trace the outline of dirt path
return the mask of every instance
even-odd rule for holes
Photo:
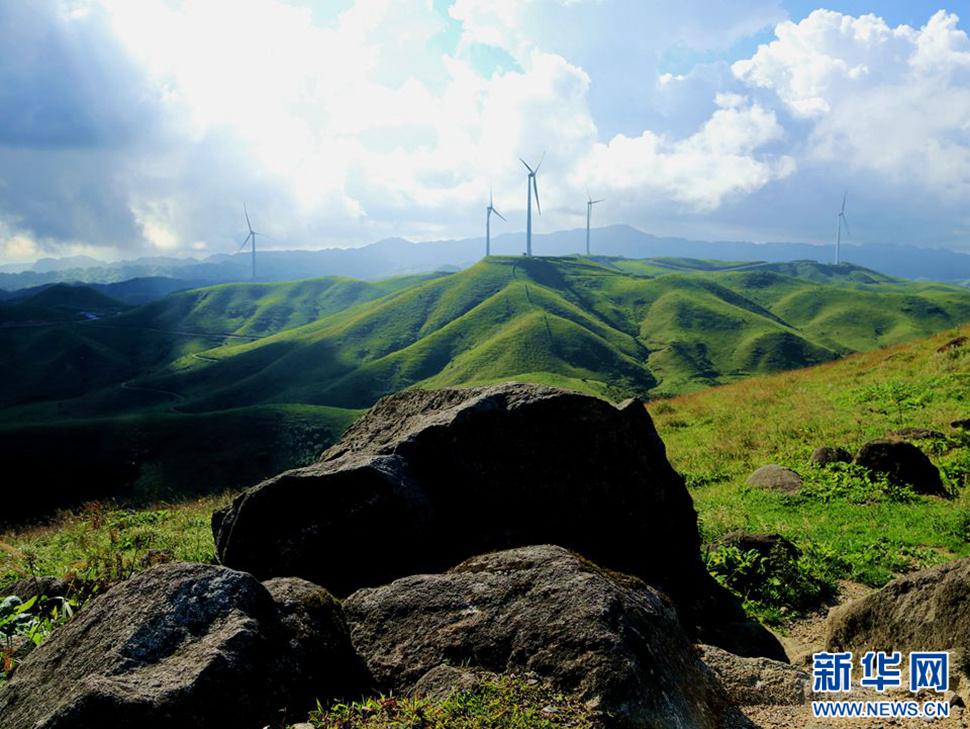
[[[176,404],[169,408],[170,412],[177,413],[181,413],[177,405],[185,401],[186,398],[182,395],[173,391],[155,388],[132,385],[130,381],[122,382],[120,386],[124,390],[134,391],[147,392],[173,398]]]
[[[741,708],[743,712],[759,729],[968,729],[970,725],[970,712],[954,706],[948,719],[904,718],[816,718],[809,703],[803,706],[750,706]],[[829,610],[873,592],[872,588],[849,582],[841,582],[838,600],[790,624],[784,636],[779,636],[793,664],[811,674],[813,652],[824,650],[826,622]],[[846,701],[912,700],[913,696],[908,690],[890,690],[883,694],[854,685],[852,692],[838,695],[837,700]],[[924,697],[933,701],[943,699],[938,693]],[[854,670],[853,679],[858,679]]]

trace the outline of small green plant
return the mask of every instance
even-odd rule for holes
[[[857,504],[868,504],[884,502],[909,503],[916,502],[920,498],[910,488],[891,480],[884,474],[872,472],[861,466],[849,463],[832,463],[809,470],[806,475],[797,498],[818,500],[824,502],[842,500]]]
[[[70,620],[78,606],[75,601],[60,597],[50,598],[46,596],[32,597],[25,602],[16,596],[9,596],[0,600],[0,635],[3,639],[3,645],[0,649],[0,683],[8,679],[16,666],[14,639],[18,637],[26,638],[28,642],[15,652],[20,655],[41,644],[51,635],[56,628]]]
[[[781,624],[787,616],[792,616],[818,605],[835,591],[835,580],[814,571],[812,564],[777,547],[766,555],[756,550],[742,550],[735,546],[722,546],[708,555],[707,568],[718,581],[741,598],[747,611],[767,624]]]

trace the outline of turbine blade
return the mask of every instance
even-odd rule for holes
[[[492,187],[490,184],[489,203],[489,204],[490,209],[493,205]]]
[[[590,194],[588,186],[586,186],[588,201],[589,203],[593,203],[592,202],[591,194]]]
[[[537,209],[541,216],[541,207],[539,201],[539,196],[536,179],[535,174],[532,177],[533,188],[535,193]]]
[[[535,174],[531,167],[520,157],[519,159],[531,174]]]
[[[591,204],[596,204],[605,200],[603,199],[599,199],[597,200],[593,200],[592,199]]]
[[[244,205],[244,213],[247,221],[247,225],[250,231],[251,232],[252,232],[252,228],[250,220],[248,216],[248,211],[246,208],[245,202]]]
[[[842,203],[841,212],[844,213],[847,195],[847,189],[844,194],[843,200]]]
[[[842,221],[845,226],[846,231],[848,235],[851,235],[847,221],[847,219],[843,213],[841,216]]]
[[[246,237],[242,243],[237,251],[237,254],[243,250],[249,242],[250,238],[252,237],[252,233],[251,233],[246,236]]]
[[[540,168],[543,161],[546,153],[545,150],[544,150],[540,159],[540,160],[535,169],[535,172],[538,172],[539,167]]]
[[[492,207],[492,212],[495,214],[504,221],[508,222],[506,218],[503,215],[493,208]]]

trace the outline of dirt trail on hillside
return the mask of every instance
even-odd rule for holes
[[[970,711],[960,707],[951,707],[949,719],[908,718],[816,718],[813,714],[811,703],[803,706],[750,706],[741,708],[743,712],[758,728],[767,729],[970,729]],[[812,653],[824,650],[826,622],[830,610],[872,592],[872,588],[855,583],[844,581],[839,584],[840,592],[838,598],[832,605],[825,606],[795,621],[787,627],[786,635],[778,635],[794,665],[809,673],[812,669]],[[853,671],[853,691],[843,694],[829,695],[840,701],[910,701],[914,696],[907,690],[889,690],[883,694],[858,686],[859,668]],[[924,697],[930,701],[944,700],[942,695],[933,693]]]

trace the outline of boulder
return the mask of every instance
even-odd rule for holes
[[[948,496],[942,481],[938,469],[920,449],[909,442],[886,439],[879,439],[864,444],[855,458],[854,462],[874,472],[883,473],[897,483],[911,487],[916,493],[941,496]]]
[[[793,493],[799,489],[802,483],[800,475],[794,471],[776,464],[769,464],[759,468],[750,475],[747,480],[748,485],[774,490]]]
[[[766,705],[803,705],[810,700],[812,693],[812,680],[809,674],[789,664],[764,658],[749,658],[737,656],[714,646],[700,645],[699,649],[701,659],[706,666],[711,669],[730,699],[739,706]]]
[[[852,455],[842,447],[820,446],[813,451],[810,457],[810,463],[817,465],[825,465],[838,462],[849,463],[852,461]]]
[[[920,427],[905,427],[888,433],[886,437],[896,440],[913,440],[942,439],[946,437],[944,434],[938,431]]]
[[[342,597],[362,587],[381,585],[406,575],[441,571],[478,553],[538,543],[559,543],[608,568],[632,574],[663,590],[675,601],[687,625],[705,640],[739,653],[785,657],[776,638],[746,618],[738,601],[708,575],[700,558],[696,514],[684,482],[667,461],[665,449],[643,404],[635,399],[617,406],[593,397],[553,387],[510,383],[485,387],[409,390],[383,398],[312,466],[283,473],[244,492],[212,519],[218,554],[223,564],[264,578],[297,574]]]
[[[828,619],[826,635],[826,650],[863,652],[869,650],[899,651],[905,655],[912,651],[951,651],[950,669],[970,677],[970,558],[964,558],[909,574],[892,581],[880,590],[848,603],[832,612]]]
[[[385,586],[358,591],[345,600],[344,607],[355,647],[364,658],[380,689],[402,694],[415,688],[422,676],[443,663],[495,672],[534,672],[550,682],[555,689],[575,695],[595,709],[611,714],[625,726],[655,729],[681,727],[719,727],[730,703],[702,665],[668,598],[636,578],[609,573],[561,547],[541,545],[473,557],[444,574],[409,576]]]
[[[441,700],[446,700],[455,693],[471,691],[483,683],[497,679],[497,674],[478,668],[463,666],[459,667],[446,664],[442,664],[430,670],[415,683],[411,692],[414,697]]]
[[[965,346],[969,340],[967,336],[958,336],[953,338],[945,343],[937,349],[937,353],[944,353]]]
[[[330,696],[354,696],[366,688],[370,688],[372,680],[363,661],[353,649],[341,606],[324,588],[299,578],[276,578],[262,583],[275,603],[285,642],[286,673],[289,677],[289,701],[298,705],[312,707],[322,692]]]
[[[296,668],[306,668],[302,658],[312,654],[324,666],[315,668],[314,675],[340,675],[347,651],[346,634],[315,635],[280,617],[293,614],[288,606],[279,607],[268,590],[248,574],[210,565],[175,563],[153,568],[116,586],[100,596],[26,658],[0,694],[0,708],[4,729],[64,729],[81,727],[215,729],[246,726],[262,727],[279,718],[283,708],[298,714],[313,707],[305,699],[307,688]],[[330,687],[318,684],[315,689],[322,699]],[[325,633],[320,620],[313,624]]]
[[[735,531],[727,534],[713,542],[711,546],[712,550],[716,550],[721,547],[737,547],[741,552],[756,551],[764,559],[777,555],[790,560],[797,560],[801,555],[801,550],[790,541],[779,534],[775,533],[764,534]]]
[[[10,596],[16,596],[25,602],[32,598],[63,598],[67,596],[70,586],[66,580],[49,576],[41,576],[39,577],[29,577],[0,587],[0,599]]]

